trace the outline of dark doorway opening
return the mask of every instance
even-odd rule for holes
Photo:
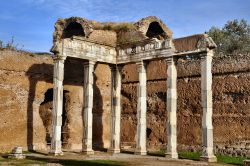
[[[84,30],[81,24],[80,24],[76,22],[72,22],[70,23],[69,23],[67,27],[64,29],[63,33],[62,37],[63,35],[63,38],[69,38],[73,36],[80,36],[84,37],[85,35]]]
[[[44,95],[44,101],[40,104],[39,113],[40,116],[43,122],[43,124],[45,128],[46,134],[45,139],[47,146],[49,146],[51,145],[52,133],[52,120],[53,102],[53,88],[49,89],[48,89]],[[68,122],[68,118],[66,108],[67,110],[67,102],[69,99],[68,91],[63,90],[63,105],[62,124],[62,131],[61,135],[62,141],[62,146],[67,145],[67,141],[69,137]]]
[[[164,39],[165,35],[165,33],[162,28],[158,22],[154,22],[150,23],[150,24],[147,31],[146,36],[150,38],[155,38],[160,39],[158,40]]]

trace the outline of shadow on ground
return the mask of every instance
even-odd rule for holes
[[[26,158],[21,160],[11,159],[9,159],[7,154],[1,155],[0,158],[0,166],[1,164],[12,165],[27,165],[34,164],[38,165],[51,164],[59,164],[65,166],[73,166],[71,165],[78,166],[122,166],[127,164],[125,163],[120,161],[104,160],[84,160],[84,158],[80,159],[68,159],[57,157],[53,157],[46,155],[45,157],[44,154],[39,152],[32,152],[32,156],[31,154],[27,154]],[[39,156],[33,156],[34,154]]]
[[[73,166],[71,165],[78,166],[110,166],[120,166],[124,165],[124,163],[116,161],[104,160],[82,160],[64,159],[46,158],[38,157],[28,156],[27,159],[35,161],[50,163],[60,164],[66,166]]]

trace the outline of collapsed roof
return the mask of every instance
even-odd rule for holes
[[[56,43],[60,41],[65,38],[70,38],[74,36],[79,36],[84,38],[90,41],[101,44],[114,47],[125,47],[128,45],[130,46],[142,42],[146,42],[149,40],[154,39],[159,40],[172,39],[172,32],[160,19],[154,16],[149,16],[138,21],[134,23],[130,22],[122,22],[118,23],[112,22],[102,22],[92,21],[84,18],[76,17],[72,17],[64,19],[58,19],[55,25],[55,30],[53,36],[54,47],[50,50],[53,52],[57,52]],[[173,41],[175,47],[176,53],[182,52],[193,51],[201,48],[202,47],[207,47],[212,48],[216,47],[215,43],[205,34],[196,35],[175,39]]]

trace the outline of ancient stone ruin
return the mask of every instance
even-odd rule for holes
[[[62,19],[58,20],[55,26],[54,39],[54,44],[51,50],[54,54],[54,69],[53,114],[52,125],[53,123],[51,153],[56,155],[62,154],[61,143],[62,145],[61,136],[62,120],[64,61],[67,57],[71,57],[86,60],[84,67],[84,130],[83,147],[82,151],[88,154],[93,154],[92,143],[93,117],[92,113],[93,107],[93,96],[94,66],[97,62],[110,64],[112,85],[111,100],[111,134],[109,151],[115,153],[120,153],[120,142],[121,98],[121,89],[122,67],[127,64],[134,63],[138,66],[139,84],[137,88],[137,120],[136,141],[135,154],[147,155],[146,140],[146,136],[147,124],[146,120],[147,104],[147,73],[146,66],[149,61],[162,59],[167,61],[167,95],[166,99],[168,116],[168,122],[166,125],[168,136],[168,143],[166,155],[172,158],[178,158],[177,149],[177,139],[176,132],[177,118],[176,114],[177,108],[177,74],[176,63],[177,59],[191,56],[197,58],[201,58],[201,83],[203,115],[202,120],[203,134],[203,153],[202,158],[208,161],[216,161],[213,150],[212,102],[212,78],[211,67],[213,54],[213,50],[216,46],[212,39],[204,34],[193,36],[188,39],[179,39],[174,42],[172,38],[172,32],[161,20],[155,17],[150,17],[144,18],[132,25],[133,28],[124,30],[122,28],[116,33],[107,30],[101,33],[95,30],[92,22],[82,18],[73,17],[68,19]]]
[[[213,49],[216,47],[211,38],[205,34],[195,35],[181,38],[173,39],[171,30],[159,19],[155,17],[147,17],[135,23],[102,23],[74,17],[66,19],[59,19],[55,25],[54,42],[52,49],[53,55],[37,55],[18,51],[0,50],[0,152],[10,152],[14,147],[19,146],[25,150],[40,150],[49,152],[55,155],[62,154],[63,150],[83,152],[90,154],[97,150],[107,149],[112,153],[118,153],[127,149],[143,156],[148,152],[166,149],[166,157],[177,158],[177,151],[203,151],[203,159],[210,161],[215,161],[214,153],[235,156],[250,156],[250,130],[249,126],[250,112],[250,78],[249,55],[239,55],[228,58],[213,57]]]
[[[24,159],[25,157],[24,153],[23,155],[23,151],[22,147],[15,147],[12,151],[12,153],[7,157],[9,158],[20,159]]]

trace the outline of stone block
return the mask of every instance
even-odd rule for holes
[[[178,153],[174,152],[170,153],[172,152],[167,152],[166,154],[165,152],[165,157],[169,159],[178,159]]]
[[[82,153],[86,155],[94,155],[94,151],[92,150],[83,150]]]
[[[244,160],[243,163],[244,166],[250,166],[250,160]]]
[[[141,150],[136,149],[134,153],[136,155],[147,155],[147,151]]]
[[[212,155],[214,156],[201,156],[200,159],[201,161],[212,162],[217,162],[217,160],[216,156]]]
[[[23,153],[23,148],[21,147],[15,147],[12,151],[12,153],[7,157],[9,158],[20,159],[24,159],[25,157],[25,155]]]

